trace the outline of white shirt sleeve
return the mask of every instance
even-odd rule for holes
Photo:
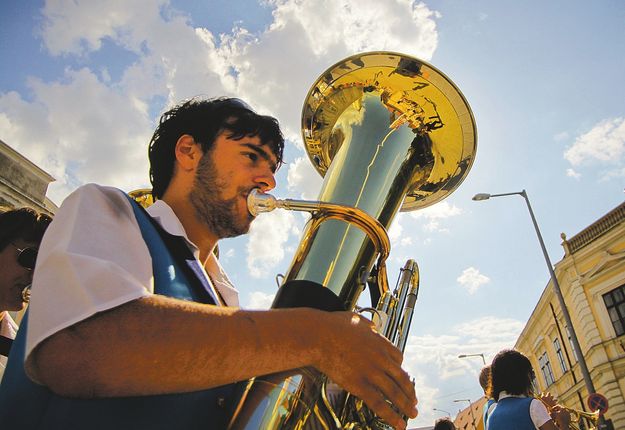
[[[546,407],[543,402],[537,399],[533,399],[530,404],[530,416],[537,430],[538,428],[543,425],[551,419],[551,417]]]
[[[40,247],[33,283],[29,315],[29,325],[26,349],[26,357],[42,341],[57,332],[100,312],[153,293],[152,263],[149,251],[143,240],[130,203],[118,189],[89,184],[80,188],[69,196],[60,207],[46,233]]]

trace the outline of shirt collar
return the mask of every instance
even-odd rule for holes
[[[501,391],[499,395],[499,399],[510,397],[519,398],[525,398],[529,396],[523,395],[522,394],[520,395],[510,394],[505,391]]]
[[[183,237],[194,249],[198,249],[189,239],[183,226],[178,218],[170,206],[162,200],[158,200],[146,209],[152,218],[156,220],[163,229],[169,234]]]
[[[199,248],[189,239],[183,226],[171,207],[167,203],[162,200],[158,200],[146,209],[148,213],[167,233],[184,238],[195,258],[199,260]],[[226,303],[231,306],[238,306],[238,292],[229,279],[217,259],[212,252],[205,268],[210,276],[212,281]]]

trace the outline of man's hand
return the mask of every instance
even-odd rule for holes
[[[552,418],[557,425],[559,429],[564,430],[569,429],[569,425],[571,421],[571,417],[569,411],[565,408],[560,405],[554,405],[550,410],[550,414]]]
[[[376,331],[373,323],[367,319],[351,312],[333,312],[324,317],[329,324],[319,324],[320,330],[329,330],[320,334],[319,339],[322,343],[318,348],[318,362],[314,364],[319,370],[327,375],[336,383],[352,394],[363,400],[372,411],[389,424],[399,429],[407,427],[402,415],[412,418],[417,417],[417,400],[414,388],[409,376],[401,367],[403,355],[394,345]]]
[[[538,395],[538,399],[542,401],[544,403],[548,410],[552,410],[550,409],[557,405],[557,398],[550,393],[548,392],[543,392]]]

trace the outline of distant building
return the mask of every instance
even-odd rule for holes
[[[568,240],[562,233],[565,256],[555,266],[555,271],[596,391],[607,398],[609,406],[604,418],[611,420],[614,429],[625,429],[625,202]],[[587,399],[588,395],[577,360],[570,341],[569,332],[550,281],[546,287],[518,340],[515,347],[530,358],[536,373],[537,384],[541,391],[548,391],[557,396],[560,402],[571,408],[588,411]]]
[[[482,420],[482,413],[484,405],[486,402],[486,397],[481,397],[459,412],[454,421],[454,424],[458,430],[477,430],[475,429],[483,430],[484,428],[481,422]],[[476,376],[476,384],[478,383],[477,374]]]
[[[5,143],[0,140],[0,205],[11,208],[28,206],[38,211],[52,216],[58,208],[53,202],[46,197],[48,186],[55,179],[49,174],[30,161]]]

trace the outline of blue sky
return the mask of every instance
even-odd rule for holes
[[[433,207],[398,216],[391,230],[390,282],[394,284],[399,268],[409,258],[416,259],[421,269],[421,288],[404,365],[416,377],[421,415],[412,424],[427,425],[440,415],[433,407],[456,413],[460,406],[453,399],[477,399],[481,393],[476,381],[481,359],[457,359],[460,353],[484,353],[488,360],[501,348],[513,345],[549,278],[523,199],[515,196],[474,203],[470,198],[478,192],[499,193],[527,190],[553,262],[562,258],[560,232],[572,236],[623,201],[625,184],[625,4],[618,1],[453,1],[367,0],[175,1],[155,0],[121,1],[6,1],[0,7],[0,138],[56,177],[48,195],[58,203],[78,185],[94,181],[129,190],[147,185],[146,146],[159,113],[177,100],[195,95],[239,95],[261,111],[279,117],[289,139],[285,165],[278,174],[277,197],[315,198],[321,181],[309,165],[299,136],[299,112],[310,85],[329,65],[360,51],[391,50],[416,56],[434,64],[457,84],[473,108],[478,130],[478,152],[472,171],[454,194]],[[243,305],[256,308],[266,307],[275,291],[275,275],[286,270],[304,224],[301,214],[275,211],[258,219],[250,235],[221,243],[223,263],[240,290]]]

